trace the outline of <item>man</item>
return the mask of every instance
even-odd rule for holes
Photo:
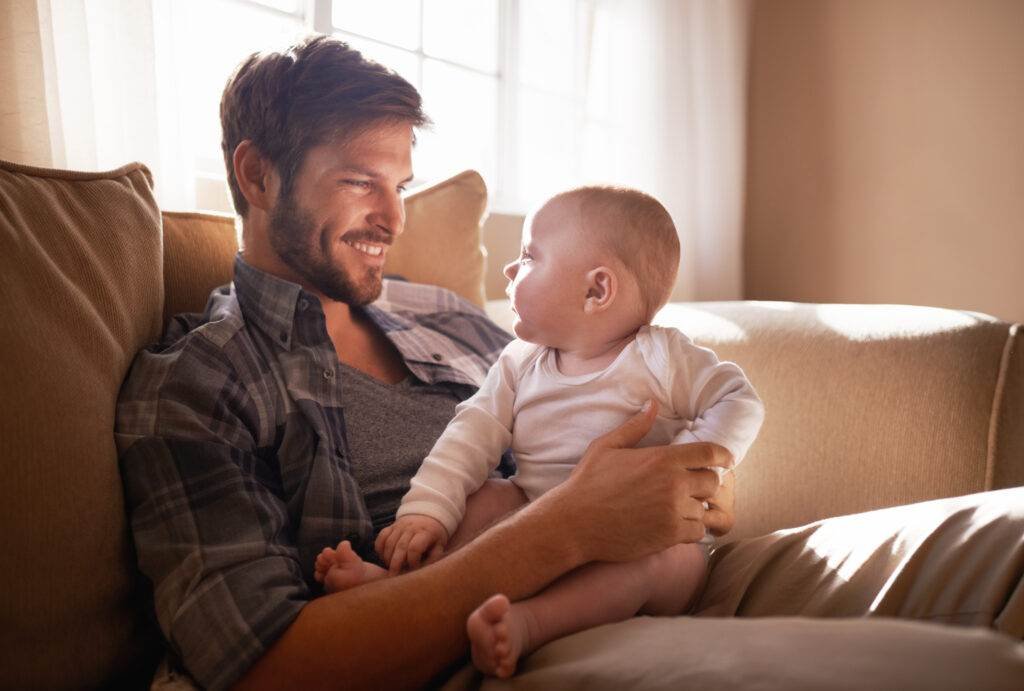
[[[570,481],[484,532],[469,546],[417,572],[318,598],[312,571],[317,551],[348,538],[364,558],[371,558],[374,533],[390,521],[413,472],[452,415],[457,402],[470,395],[508,338],[475,309],[445,290],[382,280],[383,261],[405,224],[401,193],[410,178],[414,129],[427,123],[415,88],[338,41],[318,36],[283,53],[251,56],[230,79],[221,102],[224,153],[235,207],[242,219],[243,243],[232,286],[213,293],[205,314],[176,318],[160,345],[140,354],[121,394],[117,432],[126,497],[140,568],[153,583],[157,616],[178,662],[203,686],[389,687],[423,685],[466,652],[465,617],[496,591],[522,599],[588,561],[625,561],[732,527],[732,477],[721,487],[711,467],[729,462],[710,445],[634,449],[653,421],[653,407],[592,444]]]

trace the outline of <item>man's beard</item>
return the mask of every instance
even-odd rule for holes
[[[382,289],[382,271],[378,268],[370,268],[365,280],[359,284],[340,267],[331,262],[330,237],[321,235],[320,248],[316,247],[317,226],[311,215],[296,204],[292,194],[288,193],[280,198],[271,216],[268,233],[271,247],[287,266],[310,285],[330,299],[356,306],[369,304],[378,298]],[[354,233],[352,240],[370,240],[390,244],[390,239],[381,239],[379,233]]]

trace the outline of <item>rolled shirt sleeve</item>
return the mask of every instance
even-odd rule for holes
[[[303,575],[282,488],[279,467],[272,449],[259,449],[253,432],[262,417],[225,354],[201,337],[190,340],[186,347],[168,352],[144,352],[139,355],[119,400],[117,439],[126,504],[140,571],[152,582],[157,619],[166,639],[189,673],[203,686],[222,689],[237,680],[292,622],[312,595]]]
[[[192,676],[207,688],[225,688],[239,678],[295,619],[311,594],[303,578],[296,548],[290,543],[286,509],[273,488],[276,481],[272,469],[253,452],[210,442],[147,437],[134,442],[121,457],[126,497],[140,570],[153,581],[156,612],[163,633]]]

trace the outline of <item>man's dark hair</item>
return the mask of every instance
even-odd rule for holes
[[[340,40],[315,34],[281,52],[252,54],[238,67],[225,86],[220,105],[223,150],[234,207],[242,217],[248,212],[248,203],[240,190],[233,168],[233,154],[239,143],[247,139],[252,141],[258,151],[274,165],[281,178],[281,194],[287,196],[309,149],[337,137],[339,143],[377,123],[404,122],[420,128],[430,122],[422,110],[422,100],[417,90],[402,77],[382,65],[369,60]]]

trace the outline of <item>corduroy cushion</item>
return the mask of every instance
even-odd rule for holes
[[[3,462],[0,504],[4,537],[0,591],[0,688],[95,686],[146,662],[146,630],[135,595],[134,569],[126,525],[113,433],[115,404],[122,380],[137,350],[159,336],[163,289],[161,280],[159,218],[149,171],[138,163],[105,173],[79,173],[38,169],[0,162],[0,456]]]
[[[487,191],[483,179],[474,171],[465,171],[451,178],[415,191],[405,198],[407,220],[404,233],[389,250],[384,272],[401,275],[411,281],[442,286],[451,290],[479,306],[484,306],[483,280],[487,258],[481,243],[481,225],[487,202]]]
[[[163,271],[165,291],[163,310],[163,325],[177,313],[202,311],[212,290],[232,281],[233,261],[238,245],[234,216],[229,215],[164,211],[162,215],[164,251]]]

